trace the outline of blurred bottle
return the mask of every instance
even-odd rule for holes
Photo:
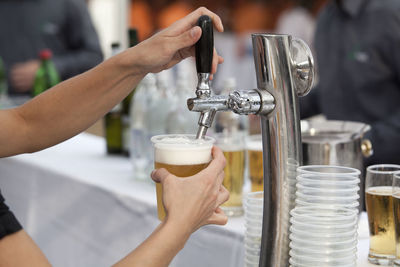
[[[177,80],[176,85],[176,92],[172,95],[175,100],[173,107],[167,117],[166,132],[169,134],[196,134],[198,126],[199,113],[189,111],[187,105],[187,99],[194,96],[194,92],[195,88],[192,83],[192,77],[188,71],[183,68],[178,68]]]
[[[167,117],[171,109],[175,102],[174,87],[172,84],[172,74],[171,70],[165,70],[161,72],[156,74],[157,86],[157,91],[150,96],[149,108],[149,112],[146,113],[147,117],[146,119],[149,139],[155,135],[166,134],[166,123]]]
[[[7,98],[7,78],[5,66],[3,61],[1,57],[0,58],[0,108],[2,108],[5,106],[4,103]]]
[[[133,91],[123,100],[122,105],[122,151],[123,155],[128,156],[129,156],[130,150],[130,111],[132,103],[132,98],[134,94],[135,90],[131,90]],[[138,44],[138,34],[136,29],[131,27],[128,31],[129,43],[129,47],[132,47]]]
[[[36,73],[33,87],[32,96],[36,96],[48,89],[54,86],[60,82],[60,78],[58,73],[51,59],[52,57],[52,53],[50,49],[45,49],[40,52],[39,57],[41,61],[41,64],[39,68]]]
[[[122,143],[123,143],[122,138],[122,103],[118,103],[114,108],[105,115],[105,125],[106,145],[108,154],[121,154],[123,150]],[[119,43],[112,43],[112,56],[118,54],[121,50]]]
[[[148,135],[149,137],[146,121],[147,113],[150,112],[149,105],[151,96],[156,94],[157,92],[155,75],[150,73],[145,76],[144,78],[139,84],[136,89],[135,95],[133,97],[132,104],[130,110],[130,122],[131,128],[130,133],[131,137],[130,150],[130,156],[132,161],[133,171],[135,178],[141,180],[150,180],[149,177],[153,162],[150,162],[152,148]]]
[[[225,112],[221,111],[216,113],[214,120],[214,130],[216,133],[225,132],[242,132],[247,136],[249,122],[247,116],[242,116],[230,111]],[[236,89],[236,82],[235,78],[231,77],[226,79],[223,83],[223,88],[221,92],[222,95],[229,95],[232,91]]]

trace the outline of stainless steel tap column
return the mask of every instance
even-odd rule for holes
[[[313,58],[307,45],[302,41],[287,35],[253,34],[252,39],[258,89],[235,91],[228,96],[213,96],[210,89],[207,73],[211,72],[211,64],[208,60],[207,68],[203,68],[203,64],[197,64],[199,79],[195,97],[187,100],[189,110],[200,112],[198,138],[202,137],[211,125],[215,112],[230,110],[238,114],[256,114],[261,116],[263,147],[264,193],[264,208],[260,259],[259,267],[278,267],[289,266],[289,240],[290,210],[294,207],[296,169],[302,162],[300,123],[298,103],[298,97],[307,94],[311,88],[314,74],[313,69]],[[212,59],[212,52],[203,53],[202,50],[210,51],[212,36],[209,29],[212,25],[210,18],[203,16],[199,20],[199,24],[206,35],[205,42],[196,47],[196,63],[204,62],[207,57]]]
[[[311,54],[307,46],[301,41],[292,39],[290,35],[253,34],[252,38],[258,90],[270,93],[275,98],[275,109],[267,115],[261,115],[261,124],[263,145],[264,195],[264,205],[261,249],[259,267],[272,267],[289,266],[289,243],[290,211],[294,206],[294,191],[290,182],[297,178],[292,170],[302,163],[300,123],[298,103],[298,95],[305,95],[310,89],[312,84],[313,70],[313,63]]]

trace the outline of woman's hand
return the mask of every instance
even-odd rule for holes
[[[194,44],[201,38],[201,28],[195,24],[201,15],[207,15],[212,19],[214,26],[219,32],[223,32],[223,26],[221,20],[217,15],[205,8],[201,7],[175,23],[134,47],[137,61],[134,62],[138,72],[140,72],[144,75],[150,72],[152,73],[156,73],[169,68],[178,63],[182,60],[195,54]],[[214,48],[214,53],[212,65],[212,73],[215,73],[217,69],[217,65],[223,62],[223,58],[218,55]]]
[[[185,178],[180,178],[171,174],[165,169],[160,169],[153,171],[152,175],[153,181],[162,183],[163,187],[163,201],[167,214],[166,221],[179,225],[190,235],[200,227],[207,224],[213,224],[224,225],[227,221],[227,217],[219,207],[223,203],[229,199],[229,193],[222,183],[224,176],[224,169],[226,161],[221,150],[217,147],[213,147],[212,153],[213,159],[207,168],[195,175]]]

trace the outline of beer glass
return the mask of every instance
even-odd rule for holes
[[[394,266],[400,266],[400,172],[395,172],[393,178],[393,187],[392,192],[393,204],[394,218],[395,230],[396,252],[396,256],[394,262]]]
[[[169,135],[161,135],[153,136],[151,140],[154,146],[154,163],[155,169],[164,168],[173,174],[179,177],[186,177],[194,175],[207,167],[212,158],[211,152],[215,139],[207,136],[202,139],[196,139],[196,135],[176,134],[171,134]],[[160,220],[164,220],[166,214],[162,199],[162,184],[156,183],[158,217]]]
[[[251,183],[251,192],[264,191],[263,184],[263,156],[262,143],[262,139],[261,135],[252,135],[248,137],[246,143],[249,175]]]
[[[221,206],[227,216],[238,216],[243,214],[242,199],[242,195],[244,180],[245,156],[245,147],[244,134],[240,132],[223,132],[215,136],[216,140],[216,144],[223,152],[226,159],[226,165],[224,169],[225,176],[223,182],[223,184],[230,193],[230,199]]]
[[[369,225],[370,239],[370,245],[368,257],[369,262],[378,265],[393,265],[393,261],[395,257],[395,252],[396,248],[393,209],[392,187],[393,179],[393,175],[396,171],[400,171],[400,165],[384,164],[377,165],[372,165],[367,168],[365,187],[366,205]]]

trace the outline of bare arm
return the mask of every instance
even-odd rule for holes
[[[166,218],[152,234],[149,238],[122,260],[115,265],[115,267],[133,266],[150,267],[167,267],[172,259],[183,247],[190,235],[200,227],[207,224],[217,224],[221,225],[226,224],[227,218],[219,206],[229,198],[229,193],[222,185],[224,174],[225,159],[222,152],[219,148],[213,147],[213,160],[208,167],[201,172],[191,177],[182,179],[170,174],[164,169],[160,169],[153,172],[152,177],[155,181],[163,183],[163,192],[164,196],[163,200],[167,214]]]
[[[115,265],[115,267],[131,266],[150,267],[166,267],[177,253],[181,250],[191,234],[200,227],[207,224],[226,224],[227,218],[219,206],[229,198],[229,193],[222,185],[224,175],[225,159],[222,152],[219,148],[213,147],[213,159],[208,167],[196,175],[183,179],[170,174],[164,169],[155,170],[152,174],[152,179],[163,184],[164,203],[168,216],[144,242]],[[45,256],[25,231],[23,230],[0,239],[0,266],[14,267],[25,266],[51,266]]]
[[[0,128],[0,157],[29,152],[34,152],[48,147],[63,141],[86,129],[129,94],[129,93],[148,72],[158,72],[174,65],[183,59],[194,54],[194,45],[201,36],[201,29],[195,25],[199,16],[206,13],[212,17],[217,30],[222,31],[223,27],[219,17],[204,8],[200,8],[149,39],[104,62],[96,67],[82,74],[61,83],[18,108],[0,111],[0,120],[2,124]],[[222,62],[222,58],[214,55],[213,72],[215,72],[218,62]]]
[[[194,55],[194,44],[200,38],[201,28],[193,26],[201,15],[206,14],[212,17],[217,30],[222,31],[223,27],[219,17],[204,8],[200,8],[151,38],[104,62],[92,70],[63,82],[20,107],[8,110],[0,110],[0,157],[35,151],[51,146],[71,137],[88,127],[124,98],[147,73],[160,71],[174,65],[186,57]],[[163,184],[164,203],[167,213],[167,217],[147,240],[115,265],[117,266],[130,266],[153,267],[166,266],[184,245],[191,234],[204,224],[225,224],[228,217],[217,207],[228,199],[229,194],[222,184],[225,159],[221,150],[213,148],[213,160],[209,166],[201,172],[186,179],[180,179],[163,169],[153,172],[152,179]],[[49,266],[50,264],[37,246],[25,232],[21,231],[0,239],[0,266]],[[215,54],[212,73],[223,60]]]

